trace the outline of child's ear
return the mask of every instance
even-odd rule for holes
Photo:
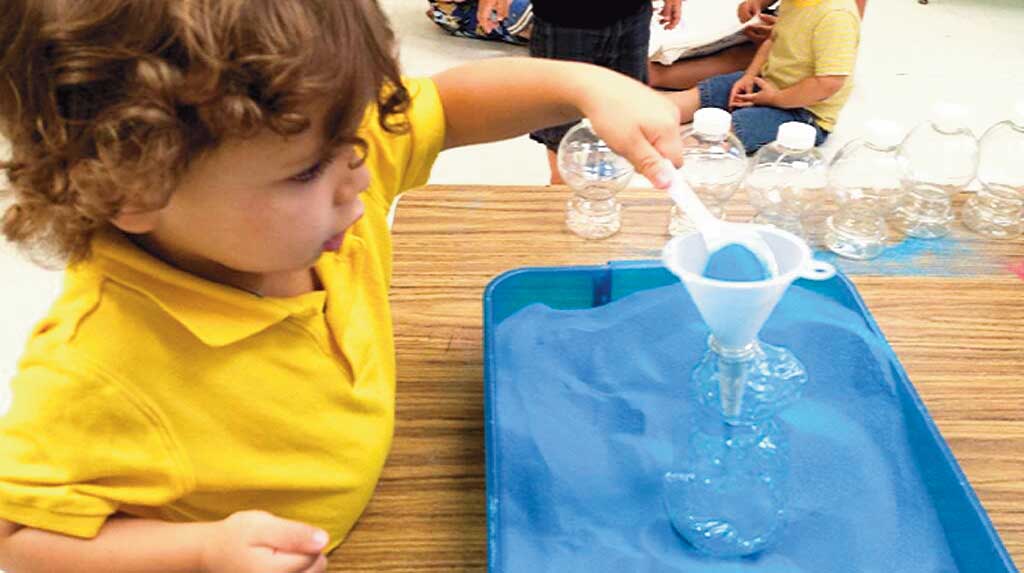
[[[115,216],[110,222],[116,227],[125,233],[134,234],[144,234],[155,230],[160,217],[160,210],[149,210],[151,211],[133,212],[122,212]]]

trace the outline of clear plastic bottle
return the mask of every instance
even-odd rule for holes
[[[942,237],[950,232],[954,216],[952,201],[974,178],[978,162],[978,141],[967,125],[967,110],[963,106],[947,103],[938,103],[933,107],[930,119],[913,129],[903,142],[900,153],[908,163],[908,178],[905,183],[906,195],[894,218],[898,227],[908,236],[926,239]]]
[[[700,552],[717,558],[734,558],[754,554],[770,546],[785,530],[788,499],[789,447],[785,429],[773,417],[755,425],[729,426],[702,412],[695,412],[693,417],[673,427],[674,441],[672,468],[663,475],[663,501],[671,522],[678,533]]]
[[[755,154],[752,166],[743,184],[751,203],[757,212],[753,222],[771,225],[788,231],[810,242],[802,219],[820,205],[827,183],[827,164],[820,151],[814,147],[816,132],[812,126],[798,122],[787,122],[779,127],[776,141],[763,147]]]
[[[616,154],[593,131],[589,121],[585,119],[568,131],[561,141],[558,152],[558,169],[565,183],[572,189],[573,193],[567,204],[566,224],[573,233],[588,239],[600,239],[609,237],[621,229],[621,205],[616,198],[616,194],[627,186],[634,172],[630,163],[624,158]]]
[[[980,140],[979,162],[977,177],[982,186],[981,190],[967,201],[962,216],[964,224],[976,233],[993,238],[1012,238],[1021,234],[1024,229],[1024,100],[1016,104],[1012,118],[996,124],[987,130]]]
[[[719,108],[701,108],[695,114],[692,128],[682,134],[683,156],[683,165],[678,171],[712,214],[721,219],[724,212],[724,205],[736,191],[746,174],[748,162],[742,143],[730,131],[732,114]],[[672,206],[669,233],[675,236],[685,234],[694,230],[693,223],[677,204]]]
[[[838,211],[826,219],[823,243],[834,252],[850,259],[871,259],[883,252],[888,232],[885,218],[898,207],[904,194],[902,185],[907,176],[907,165],[898,152],[905,133],[898,125],[889,121],[873,120],[867,123],[866,137],[852,141],[843,147],[832,160],[828,173],[829,188],[838,206]]]

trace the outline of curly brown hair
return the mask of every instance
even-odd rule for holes
[[[196,158],[229,137],[247,137],[265,128],[286,136],[310,129],[311,120],[298,111],[303,104],[326,99],[330,103],[324,127],[326,154],[345,144],[362,144],[355,132],[370,102],[376,103],[382,128],[395,133],[407,128],[402,116],[410,99],[400,80],[393,33],[375,0],[2,0],[10,8],[0,23],[0,46],[6,46],[0,60],[0,132],[10,140],[12,155],[0,165],[10,184],[0,192],[14,199],[2,216],[3,235],[36,257],[73,263],[87,258],[92,235],[124,209],[154,210],[166,204],[182,173]]]

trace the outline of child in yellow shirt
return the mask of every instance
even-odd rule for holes
[[[0,23],[0,131],[11,141],[12,155],[2,166],[13,202],[1,217],[3,234],[30,252],[69,263],[64,293],[34,330],[10,386],[12,398],[0,422],[0,568],[17,573],[36,571],[324,571],[324,554],[342,541],[369,501],[390,446],[394,413],[395,358],[387,293],[391,275],[391,244],[385,216],[397,194],[425,183],[437,154],[444,148],[496,140],[587,115],[600,135],[660,188],[681,157],[676,106],[644,85],[595,66],[517,58],[475,63],[425,79],[400,78],[391,28],[374,0],[255,1],[15,0]]]
[[[778,126],[791,120],[807,123],[817,130],[816,145],[822,144],[833,129],[837,118],[853,87],[850,77],[854,70],[859,42],[860,12],[856,0],[782,0],[770,38],[762,43],[746,70],[712,77],[699,83],[697,87],[671,96],[678,105],[684,122],[690,122],[695,111],[702,107],[715,107],[733,111],[733,129],[749,154],[775,139]]]

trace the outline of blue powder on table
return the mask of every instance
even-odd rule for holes
[[[739,244],[731,244],[710,254],[702,274],[706,278],[723,281],[740,282],[760,281],[771,278],[771,274],[759,257],[749,249]]]

